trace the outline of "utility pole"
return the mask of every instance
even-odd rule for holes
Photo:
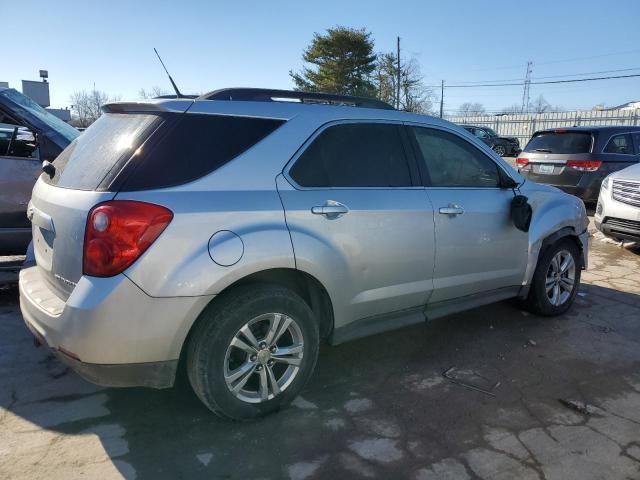
[[[440,110],[440,118],[443,118],[443,109],[444,91],[444,80],[442,80],[441,83],[441,91]]]
[[[401,72],[400,49],[400,38],[398,35],[397,40],[397,82],[396,103],[396,107],[399,111],[400,107],[400,94]]]
[[[533,62],[529,61],[527,63],[526,70],[522,100],[521,113],[524,113],[526,109],[528,109],[530,98],[530,89],[532,68]]]

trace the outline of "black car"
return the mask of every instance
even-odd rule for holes
[[[489,127],[469,125],[460,125],[481,140],[496,152],[499,156],[516,156],[521,151],[518,139],[513,137],[498,136],[496,132]]]
[[[640,159],[640,127],[628,126],[589,126],[543,130],[535,132],[522,153],[517,159],[516,163],[521,174],[532,181],[552,185],[579,197],[586,203],[591,205],[597,202],[601,183],[607,175],[637,163]]]

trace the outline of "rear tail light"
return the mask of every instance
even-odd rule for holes
[[[516,164],[519,166],[527,166],[529,163],[529,159],[520,157],[516,159]]]
[[[589,171],[587,172],[597,171],[602,165],[602,161],[594,160],[569,160],[566,164],[567,167],[575,169],[581,171]]]
[[[157,238],[171,221],[173,217],[173,213],[165,207],[143,202],[123,200],[115,200],[99,204],[89,212],[85,233],[83,260],[83,271],[85,275],[104,277],[113,276],[125,270],[140,257]]]

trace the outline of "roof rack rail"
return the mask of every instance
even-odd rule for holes
[[[288,101],[298,101],[302,103],[339,105],[390,110],[395,110],[392,106],[385,102],[376,99],[353,96],[321,93],[271,89],[249,88],[227,88],[206,93],[197,98],[199,100],[220,100],[243,101],[256,101],[267,102],[283,100]]]

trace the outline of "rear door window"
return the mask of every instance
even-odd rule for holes
[[[611,138],[604,149],[604,153],[623,154],[633,155],[634,151],[631,136],[630,134],[619,134],[621,135],[616,135]]]
[[[397,125],[377,123],[354,123],[331,126],[324,130],[312,143],[298,159],[289,171],[291,178],[302,187],[322,187],[326,188],[337,187],[403,187],[412,185],[409,167],[400,132],[401,127]]]
[[[590,132],[585,132],[568,131],[564,132],[542,132],[535,135],[529,142],[523,151],[530,152],[537,152],[555,154],[571,154],[590,153],[592,146],[592,136]]]
[[[42,176],[45,182],[64,188],[83,190],[95,190],[108,173],[125,157],[130,157],[154,122],[159,120],[156,115],[138,114],[110,114],[103,115],[69,145],[54,161],[55,174],[51,179],[46,173]]]

